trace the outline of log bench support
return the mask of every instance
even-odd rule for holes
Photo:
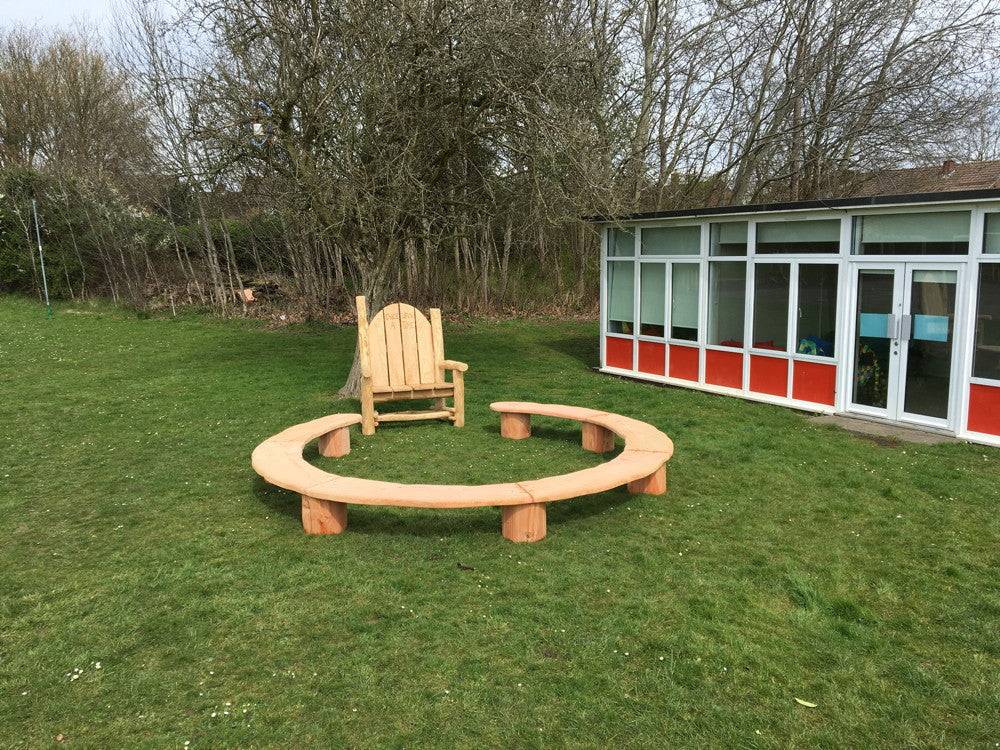
[[[628,482],[627,488],[630,494],[640,494],[661,495],[665,494],[667,490],[666,465],[664,464],[655,472],[647,476]]]
[[[302,495],[302,522],[305,533],[313,535],[336,534],[342,533],[347,527],[347,503],[318,499]]]
[[[328,457],[341,457],[350,453],[350,436],[349,427],[342,427],[321,435],[318,441],[318,449],[321,456]]]
[[[610,430],[600,425],[586,422],[582,422],[582,449],[592,452],[601,454],[613,451],[615,446],[614,439],[614,433]]]
[[[530,414],[516,413],[505,413],[500,414],[501,430],[501,436],[507,438],[517,440],[529,438],[531,434],[531,418]]]
[[[502,520],[502,534],[508,541],[526,543],[541,541],[546,535],[546,508],[544,503],[536,503],[507,506],[501,506]]]

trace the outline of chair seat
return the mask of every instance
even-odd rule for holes
[[[430,383],[421,383],[397,386],[387,385],[377,385],[373,387],[373,392],[377,394],[406,394],[415,391],[424,391],[428,390],[441,391],[453,391],[454,385],[450,382],[441,381]]]

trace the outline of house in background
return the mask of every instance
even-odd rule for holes
[[[871,177],[856,197],[822,200],[645,213],[595,219],[603,226],[601,288],[601,371],[815,411],[843,413],[949,433],[972,441],[1000,445],[1000,162],[947,163],[940,167],[889,171]]]

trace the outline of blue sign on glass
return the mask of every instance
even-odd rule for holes
[[[914,315],[914,324],[912,337],[915,339],[940,342],[947,342],[949,330],[949,316],[925,315]]]
[[[873,337],[884,338],[888,337],[888,314],[872,313],[861,313],[860,318],[860,335],[863,337]]]

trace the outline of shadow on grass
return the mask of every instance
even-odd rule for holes
[[[599,366],[599,359],[598,340],[596,336],[580,334],[574,334],[548,338],[543,342],[545,346],[555,351],[577,360],[588,369]]]
[[[579,446],[582,452],[581,440],[581,427],[578,423],[570,426],[568,422],[564,422],[559,426],[546,424],[538,425],[532,423],[530,440],[552,440]],[[500,428],[498,424],[489,424],[478,428],[483,432],[496,436],[500,436]],[[615,452],[603,454],[605,460],[609,460],[619,453],[617,447]],[[592,455],[596,458],[596,454],[587,454]]]

